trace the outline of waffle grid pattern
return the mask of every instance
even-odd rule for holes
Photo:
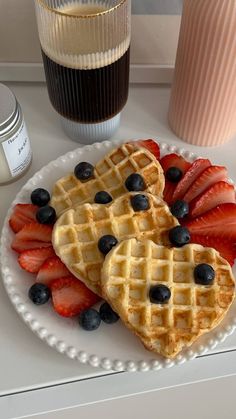
[[[4,286],[10,301],[22,320],[30,330],[52,348],[77,362],[87,364],[93,367],[99,367],[107,370],[132,372],[137,371],[141,372],[146,371],[158,371],[164,368],[171,368],[177,365],[181,365],[202,355],[213,349],[221,343],[225,341],[236,329],[236,318],[233,307],[220,325],[205,337],[204,342],[200,339],[193,347],[188,348],[173,359],[158,357],[151,359],[148,352],[144,350],[143,355],[138,359],[133,356],[135,349],[132,345],[125,346],[123,355],[116,352],[117,344],[113,345],[112,350],[106,346],[101,349],[101,343],[99,346],[100,353],[95,346],[91,350],[91,345],[82,343],[80,333],[76,334],[76,340],[73,345],[66,335],[68,328],[67,322],[58,322],[54,323],[50,316],[42,317],[41,311],[34,312],[31,302],[25,299],[24,285],[24,281],[19,281],[19,275],[23,275],[19,270],[19,266],[12,263],[9,257],[9,235],[10,231],[8,221],[13,210],[14,205],[21,201],[28,202],[29,191],[42,186],[42,178],[45,186],[51,184],[53,176],[57,179],[59,169],[63,171],[65,163],[69,165],[73,164],[75,165],[78,160],[83,161],[88,153],[94,153],[101,152],[106,153],[108,148],[114,148],[114,144],[120,146],[121,140],[116,140],[113,142],[108,142],[98,143],[80,148],[70,152],[45,166],[31,178],[19,192],[10,207],[6,216],[3,226],[1,241],[0,263]],[[198,156],[190,151],[165,143],[159,143],[161,149],[163,154],[176,152],[191,161],[195,160]],[[116,341],[122,342],[123,336],[122,332],[124,328],[119,328]],[[104,330],[109,333],[108,329]]]
[[[100,283],[101,275],[101,270],[104,258],[98,249],[98,240],[103,236],[109,234],[115,236],[119,241],[135,237],[139,239],[148,238],[153,240],[157,243],[165,245],[170,245],[168,237],[169,229],[179,224],[170,212],[168,206],[159,198],[150,194],[145,193],[149,201],[150,208],[146,211],[136,212],[132,208],[130,200],[137,193],[127,193],[119,198],[109,205],[95,204],[84,204],[63,214],[54,226],[53,235],[53,245],[56,252],[61,259],[72,272],[76,276],[86,283],[87,286],[100,295],[101,293]]]
[[[180,249],[158,246],[150,240],[139,242],[134,239],[121,242],[107,257],[104,264],[102,274],[102,283],[103,295],[120,315],[125,324],[139,336],[147,348],[170,358],[175,357],[184,346],[189,346],[199,336],[209,331],[218,324],[224,316],[232,302],[234,294],[234,281],[229,264],[213,249],[195,245],[188,245]],[[213,285],[209,286],[198,285],[194,283],[193,270],[198,263],[208,263],[215,269],[216,277]],[[150,286],[163,284],[169,287],[171,291],[171,298],[167,304],[151,304],[149,297]]]
[[[95,167],[94,173],[94,177],[86,182],[82,182],[75,177],[72,173],[60,179],[55,183],[50,204],[55,208],[58,216],[68,209],[73,208],[84,203],[92,203],[97,192],[104,190],[108,192],[114,199],[127,192],[124,184],[126,179],[131,173],[138,172],[144,178],[146,185],[146,190],[161,197],[164,187],[164,177],[162,169],[159,163],[154,156],[147,149],[139,147],[131,143],[125,144],[107,154]]]

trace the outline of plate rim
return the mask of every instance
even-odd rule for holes
[[[9,229],[8,221],[13,207],[19,200],[22,195],[28,187],[36,185],[38,180],[42,180],[44,174],[51,170],[52,165],[56,168],[67,161],[73,159],[81,154],[103,148],[107,148],[118,146],[124,143],[123,139],[117,140],[108,140],[80,147],[68,152],[49,162],[33,175],[21,188],[14,199],[11,203],[4,220],[1,233],[0,248],[0,264],[4,287],[9,298],[15,310],[30,330],[51,347],[64,354],[70,358],[93,367],[99,367],[108,371],[127,371],[131,372],[138,371],[156,371],[163,368],[169,368],[176,365],[182,364],[203,354],[215,347],[233,333],[236,328],[236,316],[232,318],[231,322],[222,327],[220,331],[216,332],[220,325],[204,336],[208,336],[207,343],[203,345],[196,342],[189,348],[184,349],[175,359],[168,359],[162,358],[139,361],[131,361],[133,360],[122,361],[118,359],[102,358],[96,355],[88,353],[83,348],[79,349],[61,340],[54,334],[48,332],[47,326],[41,325],[37,318],[34,318],[28,307],[31,302],[24,303],[18,294],[15,285],[14,280],[11,276],[11,270],[7,263],[7,257],[8,249],[6,248],[7,236]],[[159,145],[162,154],[173,153],[177,153],[189,160],[192,161],[200,157],[200,156],[182,147],[160,141],[156,140]],[[191,348],[196,345],[195,351]],[[132,141],[138,141],[134,138]]]

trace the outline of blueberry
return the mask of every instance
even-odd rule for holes
[[[160,284],[153,286],[150,288],[149,295],[150,301],[153,303],[161,304],[166,303],[168,302],[171,296],[171,292],[169,288],[167,286]]]
[[[179,168],[175,167],[171,167],[166,171],[166,175],[165,173],[167,180],[168,180],[173,183],[176,183],[180,181],[183,175],[182,171]]]
[[[87,180],[93,176],[94,168],[90,163],[86,162],[81,162],[75,167],[74,172],[75,177],[80,180]]]
[[[176,226],[169,231],[169,239],[172,244],[177,247],[181,247],[189,243],[190,239],[190,235],[189,230],[185,227],[180,226]]]
[[[194,275],[195,283],[203,285],[210,285],[213,283],[215,276],[215,272],[213,268],[208,264],[203,263],[198,265],[197,265],[194,270]]]
[[[41,224],[54,224],[56,220],[56,213],[54,208],[50,206],[45,206],[40,208],[39,208],[36,213],[36,217],[37,221]]]
[[[49,299],[51,295],[50,289],[45,284],[39,283],[34,283],[36,284],[32,285],[28,292],[28,295],[30,299],[34,304],[39,305],[45,304]]]
[[[116,238],[114,236],[110,235],[105,235],[101,237],[98,242],[98,247],[102,254],[103,253],[105,255],[110,252],[110,251],[118,242]]]
[[[100,307],[99,311],[101,319],[106,323],[108,324],[112,324],[118,321],[119,319],[119,317],[117,313],[113,311],[113,310],[107,302],[104,302]]]
[[[112,200],[112,196],[111,198],[110,194],[105,191],[101,191],[97,193],[96,194],[94,200],[95,203],[102,204],[106,204],[111,202]]]
[[[132,197],[131,198],[131,204],[135,212],[136,211],[143,211],[149,209],[149,201],[147,197],[144,195],[138,194]]]
[[[79,323],[82,328],[87,331],[91,331],[95,330],[100,326],[101,320],[100,316],[97,310],[91,308],[81,312],[79,316]]]
[[[31,200],[33,204],[38,206],[41,207],[47,205],[50,200],[50,195],[48,191],[42,188],[36,188],[31,194]]]
[[[125,185],[128,191],[143,191],[145,188],[145,184],[143,178],[140,174],[136,173],[132,173],[126,180]]]
[[[178,200],[172,204],[170,209],[172,214],[177,218],[179,219],[183,218],[188,215],[189,211],[189,207],[188,203],[182,200]]]

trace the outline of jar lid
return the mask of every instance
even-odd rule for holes
[[[18,111],[17,102],[16,98],[10,89],[5,85],[0,83],[0,136],[4,134],[10,130],[14,124],[18,117]]]

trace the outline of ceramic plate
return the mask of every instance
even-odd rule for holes
[[[218,327],[208,334],[202,337],[188,349],[181,352],[174,361],[158,357],[144,349],[141,343],[120,321],[113,325],[102,324],[96,331],[90,333],[83,330],[79,327],[77,319],[70,319],[62,318],[54,312],[50,304],[43,306],[33,306],[27,295],[29,287],[33,284],[32,275],[22,270],[18,265],[16,253],[11,250],[10,245],[13,235],[8,225],[8,221],[13,207],[18,203],[29,203],[32,190],[38,187],[44,187],[51,191],[56,180],[72,170],[79,161],[89,161],[95,164],[100,159],[111,149],[120,145],[122,141],[104,142],[79,148],[68,153],[47,165],[34,175],[19,192],[10,207],[4,223],[1,239],[1,265],[3,281],[8,295],[14,307],[24,322],[28,325],[31,330],[50,346],[71,358],[95,367],[101,367],[107,370],[124,371],[140,371],[155,370],[180,364],[212,349],[234,331],[236,324],[235,310],[236,302],[234,303],[223,322]],[[199,156],[184,150],[160,142],[162,155],[172,152],[176,152],[192,162]]]

